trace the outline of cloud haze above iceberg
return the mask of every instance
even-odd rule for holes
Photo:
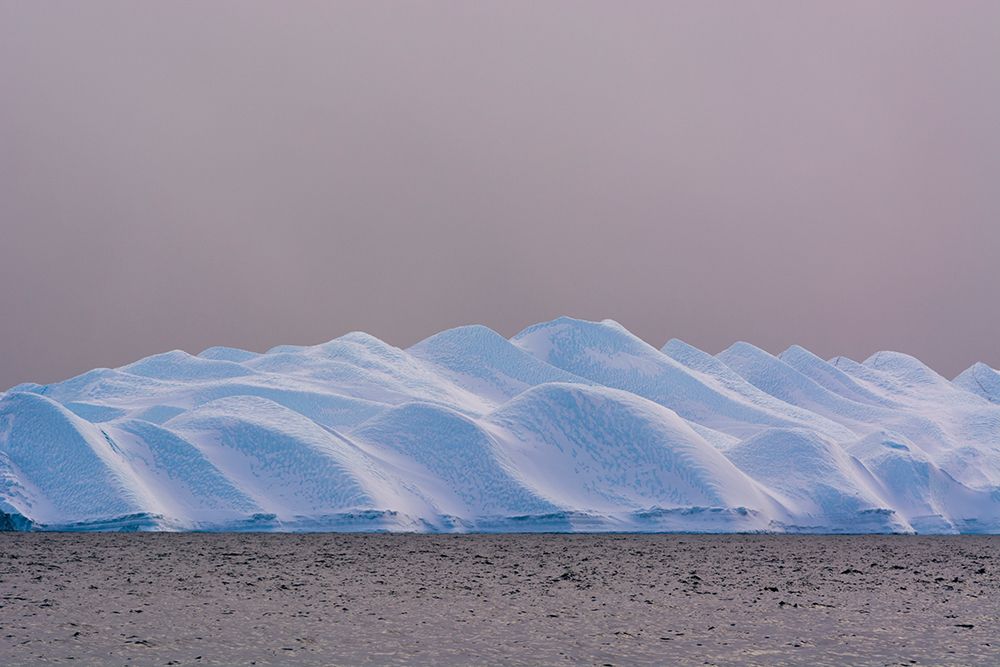
[[[313,343],[358,328],[404,347],[448,326],[482,321],[505,335],[565,312],[588,318],[614,317],[656,347],[675,336],[715,353],[740,338],[776,353],[797,342],[825,357],[840,353],[859,359],[886,347],[910,352],[950,378],[977,361],[999,367],[1000,310],[993,306],[1000,277],[1000,131],[1000,6],[995,3],[686,3],[414,3],[216,3],[197,7],[101,2],[62,4],[0,3],[0,388],[30,380],[49,382],[97,366],[116,366],[161,350],[224,344],[260,351],[282,342]]]

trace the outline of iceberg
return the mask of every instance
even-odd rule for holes
[[[564,317],[531,326],[509,339],[481,325],[451,328],[403,350],[359,331],[315,346],[282,345],[262,353],[217,346],[193,355],[175,349],[114,369],[100,368],[54,384],[24,383],[0,394],[0,530],[460,531],[584,531],[1000,533],[1000,372],[980,362],[950,381],[909,355],[884,350],[861,362],[842,357],[826,360],[796,345],[776,356],[740,341],[715,356],[674,338],[658,350],[612,320],[593,322]]]

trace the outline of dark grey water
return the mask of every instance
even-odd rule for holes
[[[317,534],[6,534],[0,536],[0,665],[49,663],[157,665],[254,664],[537,664],[1000,665],[1000,537],[587,535],[487,535],[453,536]]]

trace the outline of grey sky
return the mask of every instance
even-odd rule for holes
[[[96,366],[115,366],[162,350],[223,344],[261,350],[278,343],[315,343],[360,328],[402,347],[443,328],[478,321],[509,336],[528,324],[565,314],[592,319],[612,317],[656,346],[676,336],[714,353],[741,338],[776,353],[795,341],[824,356],[842,353],[860,359],[883,347],[909,352],[951,377],[977,359],[1000,367],[1000,2],[356,2],[0,2],[0,388],[25,380],[54,381]]]

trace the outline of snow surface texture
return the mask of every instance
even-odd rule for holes
[[[60,383],[19,385],[0,395],[0,529],[99,530],[713,531],[1000,533],[1000,372],[978,363],[950,382],[907,355],[882,351],[860,364],[840,356],[828,362],[795,345],[777,357],[743,342],[713,356],[675,339],[658,351],[613,321],[592,322],[562,318],[530,327],[509,340],[480,325],[451,329],[403,350],[358,332],[312,347],[282,346],[261,354],[217,346],[194,356],[175,350],[116,369],[97,369]]]

